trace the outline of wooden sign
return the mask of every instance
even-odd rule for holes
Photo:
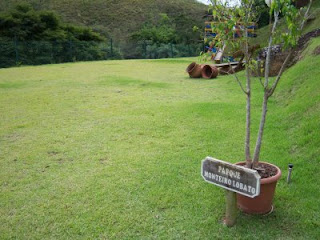
[[[226,162],[216,159],[208,157],[202,161],[201,174],[205,181],[216,185],[226,189],[230,191],[236,192],[242,195],[252,198],[257,197],[260,193],[260,176],[256,170],[249,169],[244,167]]]

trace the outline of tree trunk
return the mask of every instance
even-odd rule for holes
[[[248,94],[247,92],[247,97],[246,114],[246,131],[245,148],[246,162],[246,166],[249,168],[251,168],[252,163],[251,159],[250,148],[250,137],[251,115],[251,94],[250,90],[248,91],[248,87],[247,88]],[[247,85],[249,84],[250,86],[250,80],[249,80],[247,84]],[[249,85],[249,89],[250,87]]]
[[[265,91],[263,101],[262,108],[262,112],[259,129],[258,135],[257,139],[254,153],[253,160],[252,165],[253,163],[253,167],[256,167],[258,164],[260,153],[262,140],[264,129],[266,119],[267,111],[268,95],[268,91]]]
[[[246,94],[247,98],[246,109],[246,131],[245,146],[246,166],[246,167],[251,168],[252,164],[251,158],[250,147],[251,124],[251,85],[250,70],[248,64],[246,67]],[[249,55],[248,42],[246,39],[245,46],[245,56],[246,64],[249,63]],[[247,34],[247,29],[245,32],[246,36]]]

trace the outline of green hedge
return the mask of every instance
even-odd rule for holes
[[[170,44],[148,43],[132,43],[124,45],[119,45],[116,41],[112,40],[117,44],[110,45],[110,41],[106,42],[86,41],[21,41],[0,39],[0,68],[21,65],[35,65],[70,62],[115,59],[120,59],[124,58],[129,59],[153,59],[162,58],[181,57],[198,56],[202,48],[202,44]]]

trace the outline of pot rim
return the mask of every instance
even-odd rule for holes
[[[193,63],[189,64],[186,70],[189,74],[190,73],[194,70],[197,65],[197,63],[195,62],[191,62]]]
[[[281,169],[277,166],[273,164],[266,162],[260,161],[258,162],[262,163],[275,167],[277,170],[277,172],[275,176],[267,177],[269,178],[264,178],[260,180],[260,184],[267,184],[275,182],[279,180],[282,174]],[[246,163],[243,161],[241,162],[234,163],[237,165],[241,165]]]
[[[206,65],[202,65],[201,68],[202,77],[205,78],[209,79],[212,78],[213,73],[212,68],[210,65],[204,64]],[[208,75],[206,75],[205,71],[207,70],[205,69],[210,69],[211,71],[212,72]]]

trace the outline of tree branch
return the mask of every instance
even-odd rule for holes
[[[268,47],[267,52],[266,60],[265,65],[265,78],[264,87],[265,91],[267,90],[269,82],[269,78],[270,64],[271,46],[272,46],[273,35],[274,35],[278,20],[279,12],[280,11],[275,11],[274,14],[274,21],[273,25],[269,39]]]
[[[271,88],[269,89],[268,94],[268,98],[272,96],[278,84],[283,72],[285,69],[288,63],[290,58],[291,58],[293,51],[293,50],[291,47],[290,51],[282,65],[278,74],[275,81],[274,82]]]
[[[248,94],[248,93],[244,88],[236,73],[232,67],[230,61],[227,63],[229,63],[229,67],[233,74],[234,74],[235,78],[241,89],[247,96]],[[225,72],[229,74],[229,70],[228,72]]]
[[[261,62],[259,59],[257,62],[257,73],[259,80],[260,83],[263,88],[264,88],[264,87],[261,76]]]
[[[234,71],[233,69],[234,75],[242,91],[247,95],[248,95],[248,92],[244,90],[244,89],[241,82],[240,81],[237,75]]]
[[[310,10],[312,4],[312,0],[310,0],[309,4],[305,13],[304,16],[303,20],[300,26],[300,32],[303,28],[305,23],[308,18],[308,14]]]

